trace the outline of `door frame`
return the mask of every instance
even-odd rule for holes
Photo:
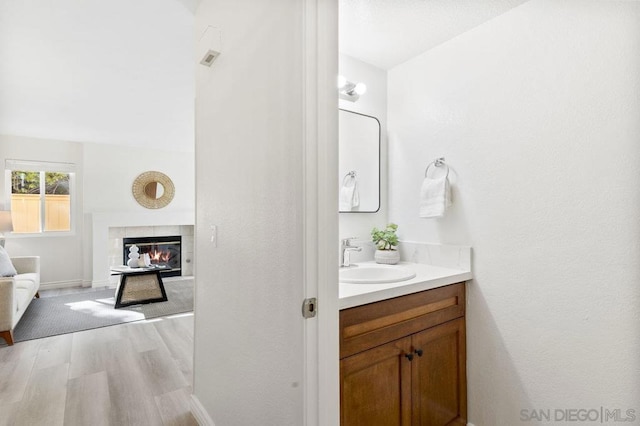
[[[334,426],[339,424],[340,403],[339,398],[339,346],[338,331],[339,324],[338,243],[338,203],[336,190],[338,183],[338,97],[336,85],[338,70],[338,2],[333,0],[305,0],[303,6],[303,56],[304,162],[304,252],[305,298],[316,297],[318,302],[318,313],[315,318],[306,320],[305,329],[304,413],[306,426]]]

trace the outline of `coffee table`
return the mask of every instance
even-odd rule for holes
[[[115,293],[115,309],[137,304],[143,304],[166,301],[168,300],[161,276],[160,272],[172,269],[168,267],[131,268],[126,266],[111,267],[112,274],[119,274],[121,277]]]

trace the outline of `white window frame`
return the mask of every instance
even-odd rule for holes
[[[11,210],[12,186],[12,171],[21,171],[40,172],[40,186],[41,190],[40,209],[40,232],[26,233],[20,233],[12,232],[8,234],[13,238],[24,238],[50,236],[68,236],[76,234],[76,206],[77,202],[76,185],[76,165],[72,163],[38,161],[5,159],[5,190],[6,198],[5,202],[8,210]],[[43,196],[44,186],[44,172],[52,172],[65,173],[69,174],[70,217],[70,230],[66,231],[45,231],[45,197]]]

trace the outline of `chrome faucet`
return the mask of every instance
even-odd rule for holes
[[[347,238],[341,240],[341,259],[340,266],[341,268],[346,267],[351,267],[350,260],[350,252],[354,251],[359,253],[363,248],[351,245],[351,241],[356,237],[351,237]]]

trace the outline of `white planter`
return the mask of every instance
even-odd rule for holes
[[[400,255],[399,250],[376,250],[374,256],[375,262],[382,264],[397,264],[400,260]]]

